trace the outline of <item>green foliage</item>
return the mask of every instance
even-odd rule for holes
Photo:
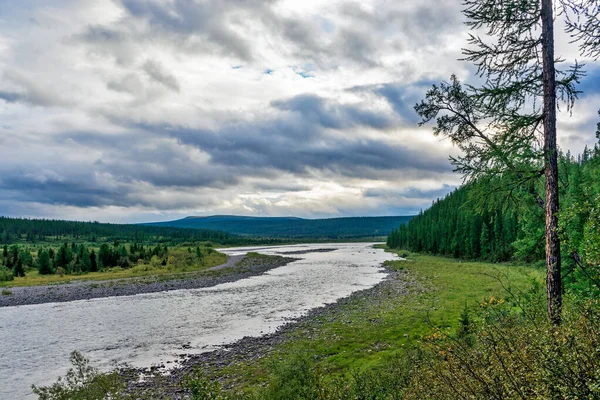
[[[271,364],[271,380],[266,390],[260,394],[260,398],[267,400],[305,400],[318,399],[322,384],[322,376],[316,369],[314,363],[308,354],[299,353],[281,362]]]
[[[203,375],[199,368],[196,368],[193,373],[184,378],[183,387],[189,392],[191,400],[225,400],[226,398],[221,390],[221,385],[217,382],[212,381]]]
[[[321,399],[352,400],[356,399],[373,400],[399,400],[405,398],[406,391],[412,379],[412,359],[396,354],[386,360],[383,367],[371,370],[352,370],[347,376],[333,376],[321,370],[313,358],[303,353],[296,353],[287,359],[278,361],[271,365],[269,383],[265,388],[259,389],[247,396],[231,395],[227,399],[286,400],[308,400]]]
[[[49,252],[46,250],[42,250],[39,255],[38,258],[38,270],[39,274],[44,275],[52,274],[53,272]]]
[[[19,277],[24,277],[26,273],[25,274],[25,270],[23,266],[23,260],[20,258],[18,258],[13,269],[14,275],[14,276]]]
[[[387,243],[388,247],[398,249],[472,259],[486,259],[496,261],[507,261],[513,256],[514,252],[510,245],[516,240],[519,226],[519,218],[523,218],[529,211],[521,211],[515,207],[495,208],[486,206],[482,212],[480,204],[473,200],[474,184],[470,184],[456,190],[441,200],[436,201],[428,210],[422,212],[407,224],[394,231],[388,238]]]
[[[14,278],[13,271],[5,267],[0,267],[0,282],[12,281]]]
[[[426,338],[423,349],[426,355],[418,365],[411,388],[412,398],[425,399],[485,398],[556,399],[590,399],[600,397],[600,358],[596,357],[600,349],[600,309],[598,300],[575,304],[565,312],[562,326],[552,325],[549,321],[542,301],[534,306],[525,304],[525,309],[518,311],[497,299],[490,299],[482,305],[483,321],[476,326],[475,345],[470,345],[441,331],[435,332]]]
[[[595,199],[594,204],[591,208],[587,220],[584,225],[582,242],[583,254],[585,262],[590,266],[596,269],[600,268],[600,194]]]
[[[69,370],[64,378],[59,378],[57,382],[50,386],[46,387],[37,387],[33,385],[33,392],[37,395],[40,400],[91,400],[120,399],[125,398],[121,394],[126,384],[116,371],[108,374],[102,374],[95,368],[90,365],[89,360],[84,357],[78,352],[72,352],[70,359],[73,367]]]
[[[200,369],[196,369],[193,374],[186,377],[183,384],[184,389],[189,391],[191,400],[225,400],[219,383],[210,380],[203,375]]]

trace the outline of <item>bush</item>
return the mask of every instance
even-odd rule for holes
[[[89,360],[76,351],[71,354],[70,360],[73,366],[67,373],[64,379],[60,378],[52,386],[46,387],[40,387],[32,386],[33,393],[37,395],[40,400],[94,400],[115,399],[124,398],[122,394],[125,384],[122,377],[117,372],[113,372],[108,374],[102,374],[95,368],[89,365]]]
[[[0,267],[0,282],[3,282],[10,281],[14,280],[14,276],[12,271],[5,267]]]
[[[418,399],[497,398],[549,399],[554,398],[569,399],[600,398],[600,322],[600,304],[597,299],[575,304],[566,312],[561,326],[554,326],[548,321],[544,307],[529,307],[521,312],[516,312],[500,300],[491,299],[483,304],[484,312],[482,323],[477,327],[474,346],[439,331],[428,336],[424,346],[427,354],[414,377],[412,392]]]
[[[192,400],[224,400],[227,399],[223,396],[219,382],[213,382],[208,379],[197,369],[196,369],[193,374],[187,377],[184,381],[184,388],[188,390]]]

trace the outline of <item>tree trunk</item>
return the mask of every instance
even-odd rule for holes
[[[557,144],[556,119],[556,74],[554,60],[554,33],[553,0],[541,0],[543,73],[544,91],[544,140],[545,184],[546,200],[545,205],[546,217],[545,228],[546,248],[547,286],[548,316],[553,324],[559,324],[561,320],[562,302],[561,267],[560,242],[558,235],[558,218],[557,214],[559,210]]]

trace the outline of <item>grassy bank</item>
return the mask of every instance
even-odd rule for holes
[[[304,323],[287,335],[286,340],[259,361],[243,361],[220,371],[213,371],[212,378],[227,376],[232,378],[224,380],[224,384],[236,390],[245,390],[268,380],[271,366],[279,361],[292,358],[299,354],[309,355],[315,361],[318,368],[328,374],[337,375],[376,368],[399,352],[411,347],[434,328],[455,328],[465,307],[476,307],[486,299],[507,297],[505,286],[516,291],[526,290],[534,280],[542,283],[543,271],[531,267],[474,262],[466,262],[440,257],[410,254],[409,261],[394,261],[387,264],[388,268],[397,272],[395,285],[385,285],[373,295],[353,297],[339,307],[333,308],[309,323]]]

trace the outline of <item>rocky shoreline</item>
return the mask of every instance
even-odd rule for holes
[[[388,275],[386,279],[372,288],[356,292],[351,295],[336,302],[310,311],[302,317],[292,320],[279,328],[276,332],[258,337],[246,337],[236,342],[224,346],[217,350],[200,354],[180,354],[181,360],[176,368],[161,364],[149,368],[137,369],[122,369],[120,372],[128,383],[128,391],[138,398],[145,398],[149,396],[154,399],[188,399],[182,384],[186,377],[196,370],[207,376],[217,376],[226,389],[231,387],[238,379],[234,376],[224,376],[218,372],[229,366],[244,362],[255,362],[274,350],[276,346],[289,340],[293,340],[292,334],[296,333],[305,334],[317,328],[322,320],[332,320],[344,317],[345,309],[355,304],[366,301],[375,302],[380,302],[384,296],[399,296],[408,294],[410,290],[419,286],[416,280],[406,272],[386,269]],[[144,379],[140,380],[141,375]]]
[[[106,281],[88,281],[72,282],[67,284],[9,288],[10,294],[0,296],[0,307],[5,307],[91,299],[116,296],[127,296],[146,293],[153,293],[172,290],[205,288],[242,279],[261,274],[267,271],[287,264],[298,259],[289,257],[271,256],[252,257],[238,256],[231,256],[225,264],[202,271],[184,274],[154,276]]]

